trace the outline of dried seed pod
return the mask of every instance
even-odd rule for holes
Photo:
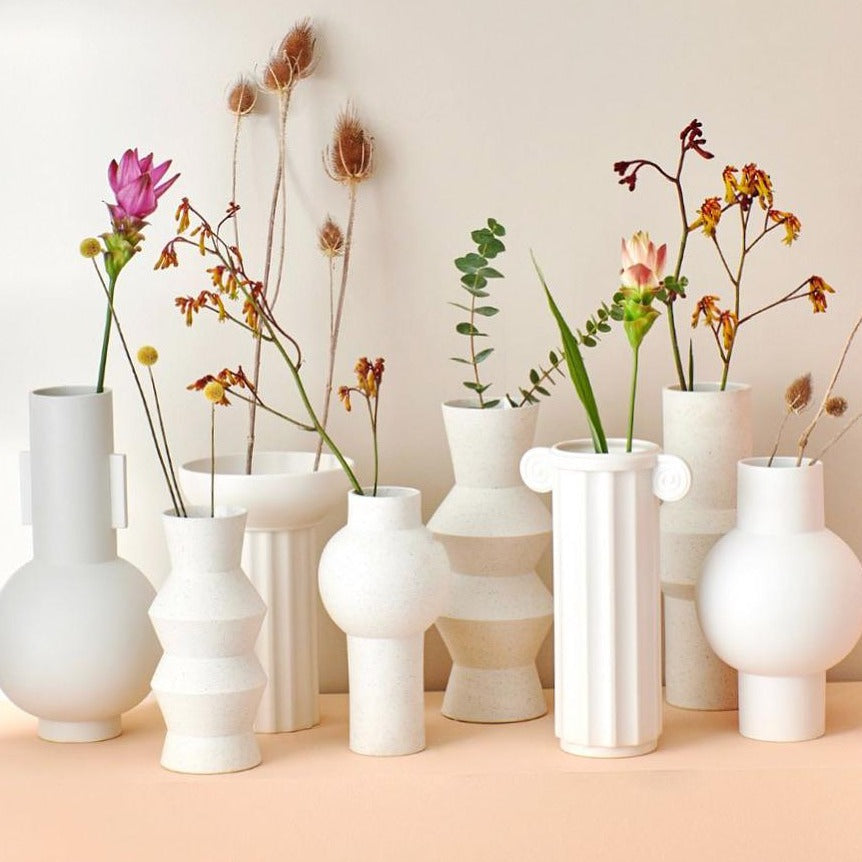
[[[299,22],[289,31],[280,44],[279,51],[280,56],[289,63],[293,73],[294,80],[298,80],[309,76],[314,70],[317,60],[315,52],[316,46],[316,36],[310,19],[306,18]]]
[[[373,174],[373,138],[364,130],[354,106],[348,105],[338,117],[331,146],[326,150],[325,161],[328,175],[337,181],[350,184],[362,182]]]
[[[846,399],[840,396],[833,396],[826,400],[825,410],[830,416],[839,417],[845,413],[848,407],[848,403]]]
[[[249,113],[254,109],[257,98],[257,88],[251,80],[243,76],[233,85],[228,96],[228,108],[233,114],[245,115]]]
[[[799,413],[809,406],[812,396],[812,391],[811,374],[807,373],[795,379],[787,388],[784,395],[786,409],[790,412]]]
[[[290,88],[294,82],[294,72],[291,63],[279,53],[271,55],[263,74],[262,81],[263,87],[273,92],[278,92]]]
[[[319,246],[324,255],[330,258],[334,258],[343,254],[344,238],[340,228],[329,215],[326,220],[319,230],[318,235]]]

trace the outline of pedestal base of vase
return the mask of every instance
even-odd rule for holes
[[[639,745],[615,747],[587,746],[568,742],[560,738],[560,746],[563,751],[572,754],[587,757],[607,759],[633,757],[650,753],[657,749],[657,739]]]
[[[417,753],[425,748],[423,656],[424,652],[424,633],[400,638],[372,638],[348,636],[347,641],[350,678],[349,705],[349,749],[355,753],[373,756],[397,756]]]
[[[825,694],[826,674],[822,673],[796,677],[773,677],[742,673],[739,673],[739,730],[742,735],[757,740],[780,742],[794,742],[818,738],[825,733]]]
[[[169,731],[166,735],[161,757],[161,766],[171,771],[190,774],[218,774],[236,772],[253,768],[261,763],[261,753],[253,732],[226,736],[206,738],[198,736],[186,736]]]
[[[450,674],[441,710],[444,716],[460,721],[480,723],[506,723],[535,719],[547,714],[548,709],[535,663],[516,668],[488,669],[453,665]]]
[[[719,659],[708,644],[699,623],[694,598],[694,588],[689,587],[690,597],[671,595],[666,588],[663,598],[665,643],[665,698],[668,704],[680,708],[711,711],[734,710],[738,705],[738,687],[737,672]]]
[[[41,739],[51,742],[76,743],[98,742],[115,738],[122,733],[120,715],[103,720],[85,721],[79,722],[57,721],[46,719],[38,719],[38,735]]]

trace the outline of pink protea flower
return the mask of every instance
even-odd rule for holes
[[[117,203],[108,205],[112,220],[116,226],[125,221],[130,221],[140,224],[148,216],[156,210],[159,197],[176,181],[179,173],[159,185],[171,164],[171,159],[153,168],[153,153],[140,160],[137,149],[126,149],[119,164],[115,159],[109,164],[108,178]]]
[[[663,278],[666,256],[666,244],[657,249],[650,240],[648,232],[638,231],[630,240],[622,239],[621,258],[622,266],[620,278],[621,287],[630,288],[636,288],[641,290],[650,288],[654,289],[658,288]]]

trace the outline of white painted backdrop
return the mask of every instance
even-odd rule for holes
[[[175,294],[199,292],[208,279],[193,253],[177,272],[151,270],[182,194],[215,214],[228,200],[232,118],[223,105],[228,85],[240,71],[254,72],[295,20],[311,15],[318,29],[321,60],[317,73],[296,90],[290,124],[289,258],[281,314],[303,342],[312,391],[321,390],[327,308],[325,263],[316,248],[316,228],[327,213],[345,219],[346,193],[322,173],[321,155],[339,109],[351,98],[376,139],[377,175],[360,189],[352,273],[337,379],[347,383],[357,355],[385,355],[388,369],[381,400],[382,480],[421,487],[428,516],[452,483],[438,403],[462,395],[460,369],[446,359],[464,347],[454,328],[460,291],[452,259],[469,249],[468,232],[492,215],[508,227],[507,247],[493,299],[503,312],[487,324],[498,353],[486,365],[498,393],[516,388],[557,339],[528,258],[534,248],[566,312],[579,321],[615,289],[620,237],[642,227],[673,248],[679,235],[672,189],[645,175],[634,195],[619,186],[610,166],[617,159],[645,154],[672,165],[679,132],[693,116],[702,119],[714,161],[690,160],[689,203],[720,192],[721,167],[755,160],[773,175],[778,205],[802,217],[802,238],[789,251],[773,237],[751,260],[745,301],[763,303],[816,271],[838,289],[827,314],[814,317],[805,301],[763,317],[743,330],[731,377],[754,384],[757,449],[770,447],[787,381],[808,369],[822,385],[843,337],[862,307],[858,286],[859,157],[862,6],[852,0],[695,3],[686,0],[504,3],[314,0],[306,5],[263,0],[119,4],[89,0],[1,0],[0,5],[0,163],[3,326],[0,355],[4,387],[0,421],[0,581],[29,557],[30,531],[18,525],[17,452],[27,446],[27,391],[40,386],[95,381],[104,304],[90,266],[77,252],[80,238],[106,230],[107,163],[129,146],[170,159],[183,175],[152,218],[143,252],[122,275],[116,302],[132,344],[153,343],[161,351],[158,374],[177,461],[206,454],[208,407],[183,384],[224,366],[248,363],[249,346],[241,335],[204,318],[189,332],[172,306]],[[132,526],[121,534],[121,550],[158,584],[167,570],[158,514],[167,502],[128,371],[114,342],[108,378],[115,395],[117,449],[129,456]],[[253,270],[260,257],[274,164],[272,108],[245,123],[240,184],[247,258]],[[862,428],[827,459],[828,523],[862,553],[857,490],[862,479]],[[619,332],[586,357],[611,431],[623,432],[630,349]],[[637,434],[660,439],[660,387],[672,374],[664,323],[660,321],[643,349]],[[544,406],[537,439],[544,444],[586,433],[568,383]],[[696,236],[686,266],[694,295],[728,293],[707,243]],[[335,410],[333,431],[369,476],[369,441],[364,417]],[[342,637],[324,620],[321,676],[325,689],[342,689],[346,676]],[[220,451],[242,446],[244,410],[237,406],[217,417]],[[310,439],[263,419],[259,442],[270,447],[311,447]],[[856,410],[862,406],[862,346],[854,351],[841,389]],[[428,686],[444,684],[449,661],[436,635],[429,636]],[[289,388],[275,361],[263,370],[272,396],[291,404]],[[706,331],[696,334],[699,377],[717,372]],[[862,678],[859,651],[839,672]],[[542,653],[544,679],[551,680],[549,644]]]

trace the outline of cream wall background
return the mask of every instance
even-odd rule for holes
[[[194,254],[177,272],[155,273],[151,267],[171,231],[173,210],[183,194],[212,214],[228,201],[232,119],[223,104],[228,85],[239,72],[255,70],[296,20],[311,15],[319,31],[320,67],[295,93],[290,122],[289,260],[281,314],[304,344],[313,392],[322,389],[327,304],[325,263],[316,249],[316,228],[327,213],[346,219],[346,193],[323,174],[320,157],[339,109],[351,98],[376,139],[377,175],[360,189],[351,277],[337,378],[347,383],[358,354],[386,356],[387,374],[381,403],[382,481],[421,487],[427,518],[452,484],[439,402],[462,395],[460,369],[446,359],[463,347],[454,327],[460,290],[452,259],[468,250],[468,232],[493,215],[509,229],[494,300],[503,312],[487,324],[498,352],[486,365],[498,393],[516,388],[557,339],[528,258],[533,247],[565,311],[578,322],[615,290],[620,237],[642,227],[674,249],[679,227],[671,188],[645,176],[634,195],[617,185],[613,161],[642,154],[673,165],[680,131],[692,117],[701,118],[715,161],[690,160],[689,206],[719,191],[722,166],[756,160],[774,178],[777,205],[802,217],[802,239],[788,250],[773,237],[751,260],[745,301],[761,305],[816,271],[838,289],[827,314],[814,317],[806,301],[780,309],[743,329],[731,377],[754,385],[757,449],[770,447],[788,380],[808,369],[822,386],[843,338],[862,307],[858,286],[858,223],[862,6],[853,0],[693,3],[688,0],[505,3],[312,0],[305,4],[164,0],[121,5],[93,0],[0,0],[0,84],[4,121],[0,150],[3,334],[0,343],[4,395],[0,410],[0,582],[30,556],[30,530],[19,526],[17,457],[27,446],[27,391],[41,386],[95,381],[104,304],[89,264],[77,254],[80,238],[106,230],[107,163],[130,145],[172,160],[182,176],[151,221],[144,250],[122,276],[116,302],[131,344],[154,343],[162,355],[157,370],[178,462],[206,454],[209,410],[184,384],[210,371],[248,361],[249,346],[241,335],[204,318],[189,332],[173,308],[174,295],[200,291],[208,279]],[[108,378],[114,391],[116,449],[128,455],[131,527],[120,534],[120,551],[160,584],[168,569],[159,520],[166,498],[128,370],[114,342]],[[245,123],[240,184],[246,259],[259,260],[274,166],[272,109]],[[862,554],[859,502],[861,430],[830,454],[826,465],[828,524]],[[620,331],[587,357],[609,430],[623,430],[630,352]],[[663,321],[643,349],[637,435],[660,440],[660,388],[673,375]],[[542,444],[587,433],[568,383],[543,408],[537,439]],[[693,236],[686,271],[695,295],[729,293],[709,246]],[[343,689],[346,672],[342,638],[322,612],[322,686]],[[369,440],[363,418],[336,410],[333,431],[369,476]],[[264,419],[258,434],[263,447],[311,448],[311,440]],[[221,452],[242,446],[244,411],[237,407],[218,415]],[[449,660],[435,632],[428,638],[427,685],[444,686]],[[862,344],[853,353],[841,389],[856,410],[862,407]],[[712,379],[718,371],[705,330],[696,336],[698,376]],[[862,652],[858,648],[837,673],[862,678]],[[264,378],[291,398],[277,363],[268,362]],[[550,644],[540,657],[546,682],[552,680]]]

